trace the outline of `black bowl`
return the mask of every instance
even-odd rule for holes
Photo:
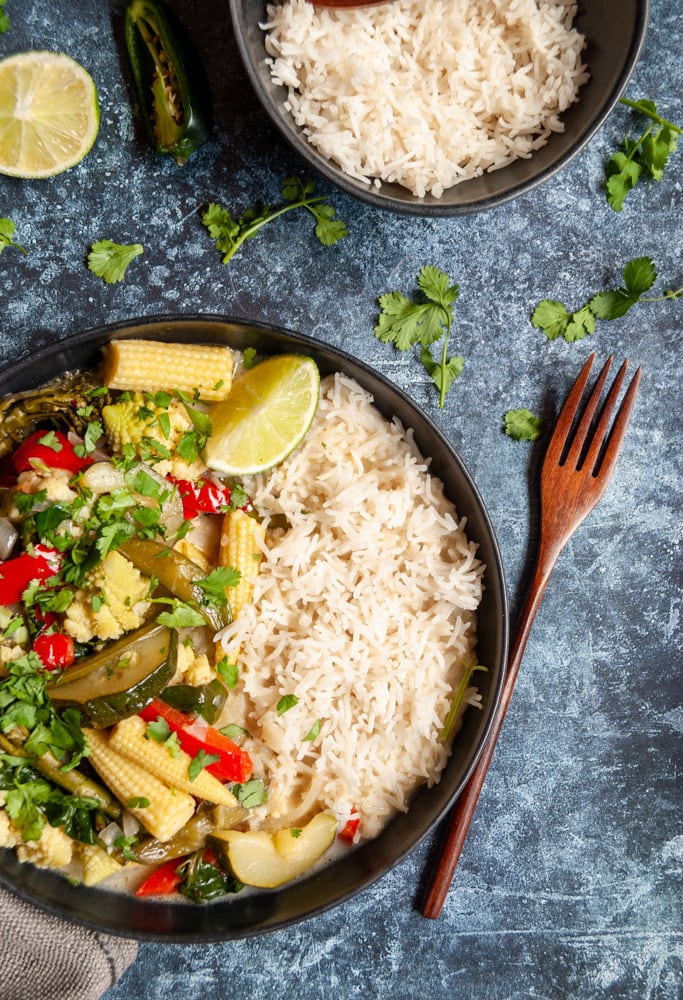
[[[0,374],[0,396],[40,385],[69,369],[96,366],[102,346],[113,338],[133,337],[169,341],[226,343],[238,349],[253,347],[266,354],[293,350],[314,357],[323,375],[343,370],[373,394],[377,407],[388,417],[397,416],[405,426],[414,428],[416,443],[425,456],[431,456],[433,472],[441,477],[460,515],[468,516],[468,536],[479,544],[479,555],[486,564],[485,593],[478,617],[478,658],[490,669],[477,677],[483,696],[483,710],[468,710],[439,784],[417,792],[408,813],[394,818],[377,838],[364,844],[309,877],[278,890],[247,893],[199,906],[185,901],[162,902],[69,883],[62,875],[18,862],[12,850],[0,849],[0,883],[51,912],[101,930],[146,939],[186,942],[241,938],[280,928],[330,908],[372,883],[414,848],[446,812],[463,787],[482,749],[501,690],[507,653],[508,621],[504,576],[494,532],[481,499],[462,462],[438,429],[406,395],[369,367],[345,353],[288,330],[270,328],[217,316],[147,318],[110,325],[71,336],[19,362]]]
[[[284,106],[287,89],[273,84],[265,59],[264,33],[258,25],[265,20],[266,0],[229,0],[236,41],[245,67],[258,98],[282,136],[313,169],[343,191],[376,207],[401,213],[437,217],[461,215],[485,210],[519,196],[547,180],[564,167],[580,152],[604,122],[620,98],[638,59],[646,33],[650,0],[581,0],[575,24],[588,41],[583,56],[592,78],[579,91],[579,100],[562,115],[566,131],[551,135],[546,145],[527,159],[521,159],[500,170],[461,183],[445,191],[441,199],[428,195],[420,199],[398,184],[384,184],[378,189],[349,176],[311,145]]]

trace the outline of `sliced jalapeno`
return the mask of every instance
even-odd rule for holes
[[[157,152],[173,156],[179,164],[185,163],[189,156],[208,139],[212,125],[212,110],[208,85],[203,67],[181,27],[156,0],[132,0],[127,5],[124,22],[125,42],[143,118],[151,143]]]

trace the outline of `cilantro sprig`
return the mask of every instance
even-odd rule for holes
[[[683,129],[660,116],[655,103],[644,98],[634,102],[623,97],[620,102],[649,119],[649,123],[640,136],[634,139],[629,136],[624,139],[622,148],[613,154],[605,167],[607,199],[611,207],[618,212],[622,211],[624,201],[628,194],[642,179],[647,178],[657,181],[661,180],[671,154],[676,150],[679,136],[683,135]]]
[[[439,406],[443,408],[446,395],[455,379],[461,374],[465,360],[460,356],[448,356],[448,345],[454,317],[453,307],[459,295],[459,286],[451,281],[448,275],[436,267],[425,264],[416,277],[420,292],[413,301],[397,291],[384,294],[378,300],[381,310],[374,331],[376,337],[381,341],[394,344],[399,351],[408,351],[416,345],[420,346],[420,360],[439,391]],[[435,361],[430,350],[431,346],[442,339],[440,358]]]
[[[14,222],[8,218],[4,217],[0,219],[0,253],[8,247],[13,247],[19,250],[25,254],[27,253],[26,249],[21,245],[14,241],[13,237],[16,227]],[[2,33],[2,19],[4,15],[0,6],[0,33]],[[0,4],[3,2],[0,0]]]
[[[222,263],[227,264],[246,240],[254,237],[267,224],[288,212],[301,208],[307,210],[315,220],[314,234],[324,246],[333,245],[348,234],[347,226],[341,219],[335,218],[336,211],[332,205],[326,202],[325,196],[314,194],[316,184],[311,180],[302,180],[297,177],[289,177],[283,183],[281,193],[285,204],[275,209],[265,205],[258,209],[248,209],[235,221],[229,210],[217,203],[210,203],[202,213],[201,220],[219,251],[223,254]]]
[[[87,263],[89,270],[109,284],[120,282],[124,278],[127,268],[134,259],[143,253],[143,245],[139,243],[127,244],[118,244],[106,238],[93,243],[88,254]]]
[[[0,34],[6,33],[9,29],[11,25],[10,19],[5,9],[6,0],[0,0]]]
[[[622,317],[637,303],[654,303],[683,297],[683,286],[673,290],[667,290],[660,296],[645,296],[657,280],[656,266],[650,257],[644,256],[633,259],[626,264],[622,273],[623,285],[617,288],[600,291],[576,311],[570,312],[562,302],[552,299],[544,299],[535,308],[531,317],[532,325],[541,330],[550,341],[561,337],[568,342],[578,341],[595,332],[597,320],[612,320]]]

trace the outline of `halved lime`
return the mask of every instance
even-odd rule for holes
[[[299,445],[311,424],[319,401],[320,376],[315,362],[310,358],[300,355],[279,355],[268,358],[247,371],[236,380],[227,399],[211,408],[212,433],[208,441],[205,455],[208,466],[221,474],[239,476],[260,472],[278,465]]]
[[[91,149],[99,130],[99,107],[96,88],[91,76],[81,65],[65,54],[41,51],[16,54],[0,61],[0,173],[28,179],[48,177],[62,172],[78,164]]]

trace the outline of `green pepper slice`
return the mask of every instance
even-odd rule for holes
[[[140,107],[151,144],[158,153],[172,155],[181,166],[208,138],[212,127],[212,110],[208,84],[203,67],[182,28],[156,0],[131,0],[126,7],[124,22],[125,42]]]
[[[161,587],[183,602],[196,605],[208,624],[214,631],[218,631],[231,623],[233,617],[228,603],[223,607],[216,607],[205,602],[203,593],[198,582],[206,577],[201,567],[179,552],[151,539],[130,538],[121,545],[119,551],[125,556],[145,575],[156,578]]]

